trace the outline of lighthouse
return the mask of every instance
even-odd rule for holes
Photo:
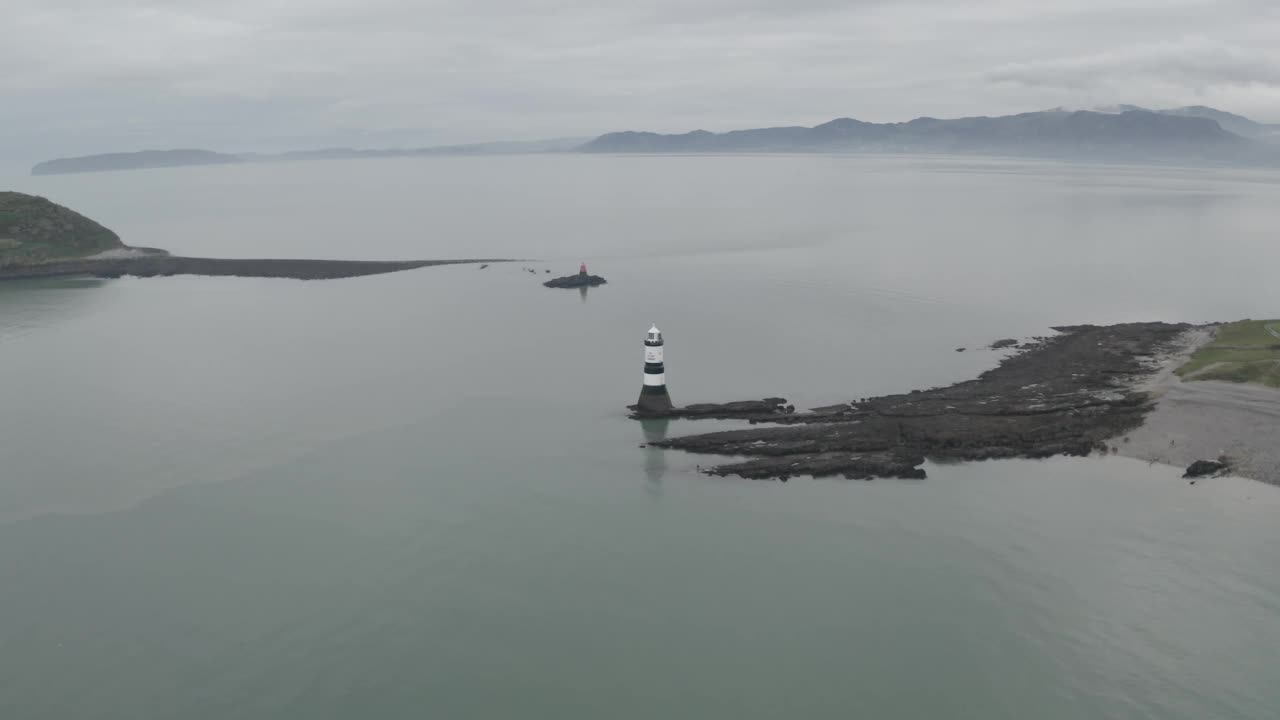
[[[636,408],[639,414],[664,414],[672,410],[673,406],[665,384],[664,353],[664,343],[662,334],[655,324],[649,330],[644,341],[645,351],[645,361],[642,390]]]

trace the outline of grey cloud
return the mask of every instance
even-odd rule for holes
[[[1280,87],[1280,54],[1270,50],[1223,46],[1200,40],[1125,48],[1081,56],[1010,64],[993,70],[988,77],[995,82],[1010,82],[1030,86],[1084,89],[1148,79],[1152,79],[1201,92],[1216,86],[1243,86],[1254,85]]]
[[[588,134],[624,128],[669,131],[820,122],[845,114],[876,121],[1021,111],[1056,105],[1205,103],[1280,122],[1275,38],[1280,36],[1278,4],[1261,0],[994,0],[965,4],[942,0],[642,0],[612,3],[583,0],[7,0],[5,41],[0,46],[0,160],[181,144],[227,150],[384,142],[425,143]]]

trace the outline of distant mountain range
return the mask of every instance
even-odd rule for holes
[[[1115,161],[1160,161],[1263,166],[1280,166],[1280,124],[1267,124],[1202,105],[1152,111],[1132,104],[1086,110],[1053,109],[1007,116],[942,119],[924,117],[901,123],[870,123],[844,117],[812,127],[795,126],[752,129],[716,133],[700,130],[676,135],[631,131],[607,133],[589,141],[583,138],[499,142],[406,149],[367,149],[335,148],[292,152],[227,154],[201,150],[153,150],[58,159],[37,164],[31,171],[35,175],[182,166],[188,165],[346,158],[479,155],[564,152],[619,153],[855,152],[976,154]]]
[[[51,160],[39,163],[32,168],[31,175],[42,175],[234,163],[385,157],[484,155],[559,152],[574,150],[585,142],[587,138],[559,138],[533,141],[504,141],[459,145],[401,149],[368,149],[334,148],[276,153],[245,153],[233,154],[194,149],[148,150],[133,152],[100,154]]]
[[[1268,124],[1260,123],[1243,116],[1200,105],[1152,111],[1135,105],[1122,105],[1109,108],[1094,108],[1094,111],[1116,113],[1131,111],[1146,111],[1175,116],[1208,118],[1216,121],[1223,129],[1246,138],[1257,139],[1280,142],[1280,124]]]
[[[1080,111],[1057,109],[1006,116],[951,119],[921,118],[901,123],[871,123],[843,117],[814,127],[777,127],[713,133],[702,130],[681,134],[660,134],[645,132],[620,132],[603,135],[579,148],[582,152],[609,153],[831,152],[924,153],[979,154],[1124,161],[1169,161],[1280,165],[1280,126],[1260,124],[1243,117],[1201,106],[1155,111],[1125,105],[1120,108]]]

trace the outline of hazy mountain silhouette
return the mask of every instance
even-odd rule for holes
[[[291,161],[328,159],[449,155],[486,155],[555,152],[572,150],[580,146],[587,139],[578,137],[530,141],[503,141],[458,145],[417,148],[369,149],[333,148],[275,153],[250,153],[230,154],[196,149],[164,150],[101,154],[51,160],[33,166],[31,173],[35,175],[140,169],[226,163]]]
[[[136,152],[112,153],[80,157],[55,159],[37,164],[31,170],[32,175],[38,175],[168,167],[191,165],[220,164],[240,162],[239,158],[232,155],[197,149],[173,149],[169,150],[148,150]]]
[[[1204,106],[1189,106],[1157,111],[1163,114],[1208,118],[1216,121],[1225,130],[1249,138],[1280,142],[1280,124],[1268,124],[1260,123],[1243,116]]]
[[[668,135],[644,132],[617,132],[603,135],[579,148],[584,152],[702,153],[707,152],[851,152],[980,154],[1120,160],[1165,160],[1237,163],[1280,162],[1280,150],[1224,129],[1216,118],[1203,116],[1203,111],[1191,108],[1160,112],[1129,108],[1116,112],[1048,110],[1007,116],[949,119],[921,118],[901,123],[870,123],[844,117],[813,127],[777,127],[714,133],[700,130],[682,134]]]
[[[231,154],[191,149],[114,153],[53,160],[37,164],[31,171],[36,175],[224,163],[411,156],[515,154],[575,151],[598,153],[836,152],[985,154],[994,155],[1125,161],[1155,161],[1280,166],[1280,125],[1260,123],[1243,116],[1200,105],[1154,111],[1130,104],[1087,110],[1054,109],[1004,116],[943,119],[924,117],[901,123],[872,123],[843,117],[813,127],[791,126],[748,129],[717,133],[700,130],[679,134],[626,131],[608,133],[586,142],[581,138],[496,142],[417,148],[368,149],[334,148],[276,153]]]

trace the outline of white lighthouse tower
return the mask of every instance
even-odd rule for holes
[[[673,406],[665,384],[664,351],[664,343],[662,334],[655,324],[649,330],[644,341],[645,351],[645,361],[642,390],[637,405],[637,411],[642,414],[664,414],[672,410]]]

